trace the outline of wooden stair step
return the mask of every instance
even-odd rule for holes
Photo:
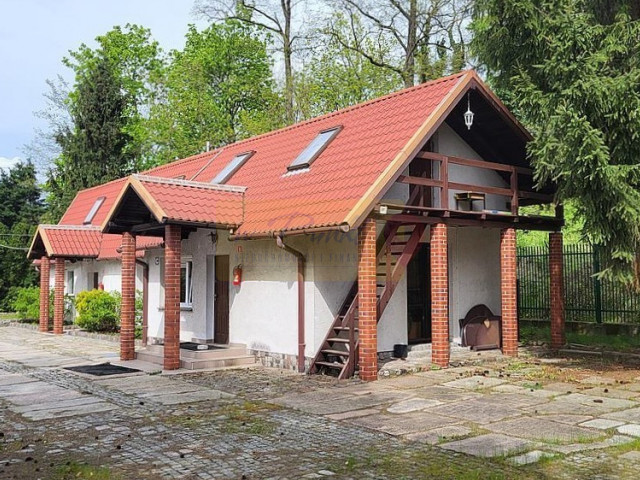
[[[346,326],[336,326],[338,327],[333,327],[334,330],[347,331],[351,330],[351,328]],[[356,327],[354,329],[355,332],[358,332],[360,328]]]
[[[332,349],[325,349],[321,350],[324,354],[348,357],[350,352],[346,351],[338,350]]]
[[[349,339],[348,338],[332,337],[333,338],[328,338],[327,341],[333,343],[345,343],[343,344],[349,343]]]
[[[337,362],[316,361],[315,364],[317,366],[322,366],[330,368],[340,369],[341,370],[344,366],[345,364]]]

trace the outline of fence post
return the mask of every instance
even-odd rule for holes
[[[599,249],[595,244],[592,249],[593,261],[593,271],[594,301],[595,316],[597,324],[601,324],[603,320],[602,315],[602,288],[600,279],[595,275],[600,272],[600,268]]]

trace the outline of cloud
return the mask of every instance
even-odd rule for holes
[[[0,169],[4,170],[8,170],[21,161],[21,157],[17,157],[9,158],[0,156]]]

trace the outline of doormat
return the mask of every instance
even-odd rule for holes
[[[105,376],[121,374],[141,372],[141,370],[125,367],[109,364],[111,363],[102,363],[104,364],[90,365],[86,365],[70,367],[64,367],[64,369],[79,373],[89,374],[96,376]]]
[[[180,348],[182,349],[194,351],[198,351],[202,350],[202,351],[218,349],[225,349],[222,347],[212,345],[195,343],[196,342],[180,342]]]

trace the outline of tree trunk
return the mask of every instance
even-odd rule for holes
[[[284,16],[285,26],[283,34],[283,52],[285,68],[285,112],[287,125],[295,122],[294,109],[294,88],[292,64],[291,13],[291,0],[281,0],[282,9]]]
[[[410,87],[414,85],[415,79],[415,59],[416,51],[417,29],[417,17],[418,13],[417,4],[417,0],[410,0],[407,35],[405,58],[405,62],[403,76],[405,87]]]

